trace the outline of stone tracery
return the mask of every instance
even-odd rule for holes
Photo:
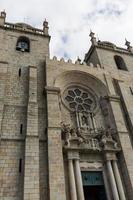
[[[91,91],[88,89],[78,86],[71,86],[64,91],[63,96],[63,100],[66,106],[73,117],[72,120],[76,120],[74,125],[70,124],[67,124],[63,122],[61,123],[61,127],[63,139],[65,141],[64,145],[70,147],[74,146],[73,145],[73,141],[77,141],[77,144],[79,147],[84,145],[85,148],[96,150],[108,149],[109,148],[114,149],[118,147],[117,144],[116,139],[115,141],[112,135],[113,135],[113,130],[109,127],[105,127],[102,123],[100,127],[97,124],[96,120],[97,108],[100,109],[100,108],[97,96]],[[101,112],[100,117],[102,117],[102,113]]]
[[[95,109],[96,105],[96,101],[93,94],[92,94],[88,91],[80,87],[77,87],[75,86],[70,88],[65,92],[64,97],[65,95],[64,100],[67,106],[71,111],[75,111],[75,110],[79,112],[84,111],[90,111]]]

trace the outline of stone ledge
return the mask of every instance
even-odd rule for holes
[[[116,95],[110,95],[103,97],[109,101],[110,101],[120,102],[120,96]]]
[[[60,93],[60,89],[61,88],[57,87],[46,86],[45,89],[46,90],[48,94],[56,94]]]

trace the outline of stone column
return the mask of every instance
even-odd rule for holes
[[[119,197],[116,184],[113,172],[111,164],[111,162],[109,159],[106,163],[108,171],[109,177],[110,182],[113,195],[114,199],[115,200],[120,200]]]
[[[117,163],[116,159],[115,161],[114,159],[112,162],[112,165],[115,177],[118,189],[120,197],[121,200],[126,200],[126,198],[124,192],[122,183],[118,168]]]
[[[106,191],[107,200],[112,200],[112,193],[111,193],[108,181],[107,173],[106,172],[106,168],[104,164],[103,169],[103,175],[105,190],[106,190],[105,193]]]
[[[77,200],[76,186],[75,181],[74,173],[73,164],[73,160],[72,159],[68,159],[68,168],[69,180],[70,196],[71,200]]]
[[[80,129],[79,116],[79,114],[76,110],[76,119],[78,130],[80,130]]]
[[[74,162],[75,176],[76,183],[77,193],[78,200],[84,200],[84,196],[83,187],[81,174],[79,162],[79,159],[75,159]]]

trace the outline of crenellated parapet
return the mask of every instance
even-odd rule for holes
[[[90,62],[88,65],[85,61],[81,61],[78,57],[77,60],[73,61],[71,59],[65,60],[63,57],[59,59],[55,56],[52,56],[54,57],[50,60],[53,61],[64,64],[68,64],[78,66],[76,65],[83,66],[87,66],[93,68],[103,68],[98,64],[94,65],[94,64]]]

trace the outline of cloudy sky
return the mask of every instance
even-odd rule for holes
[[[1,10],[5,10],[7,14],[7,18],[6,21],[11,22],[24,22],[30,24],[35,27],[42,28],[42,24],[45,17],[49,23],[49,31],[51,36],[50,49],[50,55],[51,57],[55,55],[59,58],[64,57],[65,59],[70,58],[74,61],[78,56],[82,59],[84,58],[84,54],[86,53],[90,46],[90,40],[89,35],[90,29],[96,33],[96,37],[101,40],[113,42],[118,46],[124,47],[125,39],[126,37],[133,45],[133,0],[0,0],[0,6]]]

